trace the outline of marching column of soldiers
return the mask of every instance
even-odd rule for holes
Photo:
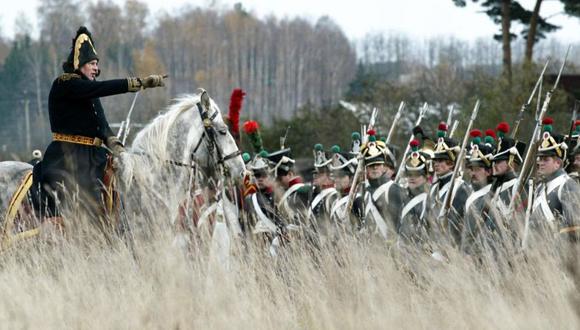
[[[535,164],[532,175],[538,180],[532,197],[527,195],[527,188],[516,190],[516,183],[520,178],[519,168],[523,165],[527,144],[510,137],[510,125],[503,121],[494,129],[481,130],[473,129],[467,134],[464,153],[460,153],[462,146],[448,133],[448,125],[442,121],[438,126],[436,140],[431,139],[420,126],[414,128],[409,150],[402,158],[402,164],[398,165],[393,147],[378,139],[374,130],[369,130],[365,134],[353,133],[350,150],[344,150],[336,145],[326,149],[320,144],[314,145],[313,182],[307,185],[297,174],[289,147],[268,154],[262,147],[257,122],[247,122],[244,126],[254,146],[255,155],[244,154],[252,177],[246,183],[246,202],[243,217],[249,231],[284,235],[304,229],[315,233],[323,241],[331,241],[342,233],[372,237],[393,246],[414,245],[426,248],[432,242],[445,242],[468,254],[475,254],[492,245],[492,251],[505,242],[497,242],[507,238],[519,245],[528,232],[550,234],[566,241],[577,241],[580,236],[580,217],[575,211],[580,199],[580,188],[578,172],[580,168],[580,121],[575,122],[572,135],[566,136],[555,133],[552,118],[545,118],[535,154]],[[401,178],[395,177],[400,165],[404,174]],[[528,210],[531,216],[520,223]],[[363,171],[363,176],[357,176],[357,171]]]

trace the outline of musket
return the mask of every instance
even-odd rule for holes
[[[577,117],[578,106],[580,102],[579,100],[575,100],[571,119],[571,123],[569,132],[568,137],[569,142],[573,141],[572,140],[572,136],[574,132],[575,126],[575,124]]]
[[[548,66],[550,59],[548,58],[533,89],[531,94],[528,99],[527,102],[522,105],[514,123],[512,126],[511,139],[515,139],[517,132],[526,110],[530,105],[537,91],[540,86],[543,79],[544,74]]]
[[[289,125],[286,129],[285,134],[282,138],[281,136],[280,139],[281,150],[285,149],[285,144],[288,134],[290,127]]]
[[[412,132],[411,133],[408,142],[407,141],[405,152],[403,153],[403,157],[398,167],[394,182],[397,183],[399,182],[404,166],[405,158],[410,148],[410,142],[413,140],[414,136]],[[420,111],[419,115],[415,123],[415,127],[419,126],[428,109],[428,104],[425,102],[423,106]]]
[[[522,240],[521,245],[522,243],[521,249],[526,250],[529,233],[529,224],[532,211],[533,201],[534,186],[534,182],[533,178],[531,178],[529,183],[528,198],[528,203],[526,209],[525,219],[524,224],[524,231]]]
[[[445,196],[444,202],[440,210],[439,214],[438,219],[447,219],[449,212],[451,208],[451,199],[454,190],[455,180],[457,177],[460,169],[463,165],[465,150],[470,136],[469,133],[477,116],[480,106],[480,102],[478,99],[472,112],[470,120],[467,127],[466,133],[463,140],[459,153],[456,159],[453,173],[451,177],[450,184],[448,191]]]
[[[352,180],[351,186],[348,197],[348,201],[346,206],[345,215],[349,215],[353,205],[359,180],[362,173],[364,169],[364,157],[360,151],[357,157],[357,167]],[[368,136],[367,131],[374,128],[378,109],[374,108],[371,115],[368,126],[368,130],[363,128],[362,141],[362,145],[368,141]]]
[[[543,78],[540,82],[538,93],[537,101],[536,106],[536,110],[534,118],[534,120],[538,120],[541,109],[542,99],[543,82]]]
[[[451,123],[453,116],[454,109],[454,105],[452,105],[450,109],[448,114],[447,121],[445,122],[447,125],[451,125],[453,123]]]
[[[130,121],[131,115],[136,103],[137,98],[139,94],[139,91],[136,92],[126,119],[122,124],[119,130],[118,137],[121,141],[123,145],[124,145],[129,134],[130,128]],[[124,127],[123,125],[124,122]]]
[[[406,105],[407,104],[403,101],[402,101],[394,118],[392,123],[386,140],[386,142],[387,146],[390,142],[392,138],[396,124],[400,118],[401,114],[404,109]]]
[[[452,125],[451,128],[449,135],[449,138],[452,138],[453,137],[456,130],[458,126],[459,122],[459,120],[455,120]]]
[[[516,201],[521,194],[521,182],[526,180],[531,172],[533,162],[535,158],[540,137],[542,122],[547,112],[550,101],[559,83],[564,67],[565,67],[571,46],[569,46],[567,50],[556,80],[552,88],[547,91],[541,110],[536,119],[536,123],[521,169],[520,173],[513,187],[515,193],[512,195],[508,209],[508,217],[513,214]]]

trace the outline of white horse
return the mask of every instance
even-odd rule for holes
[[[121,159],[122,177],[129,198],[135,197],[139,200],[131,202],[134,211],[139,213],[151,211],[145,219],[160,213],[158,207],[162,207],[168,220],[174,221],[180,216],[179,211],[192,206],[191,189],[200,187],[198,183],[200,175],[223,188],[225,178],[241,179],[245,173],[245,166],[235,142],[222,118],[220,109],[204,90],[200,90],[198,94],[181,97],[169,107],[167,112],[159,116],[137,134],[131,146]],[[228,222],[237,222],[238,213],[234,211],[236,220],[232,219],[232,203],[221,197],[220,202],[227,210]],[[146,207],[151,205],[156,205],[154,209]],[[139,193],[131,193],[135,189]]]
[[[197,172],[204,173],[206,177],[211,178],[215,181],[223,180],[222,174],[235,179],[241,179],[245,172],[245,166],[236,144],[221,116],[220,109],[204,90],[199,90],[196,94],[183,96],[170,105],[165,113],[159,116],[138,133],[127,153],[122,153],[119,161],[120,169],[117,174],[121,182],[119,189],[126,200],[124,204],[131,214],[152,215],[146,211],[158,211],[163,208],[166,219],[173,221],[177,218],[180,209],[187,200]],[[6,217],[8,205],[21,186],[21,182],[32,169],[31,165],[21,162],[0,162],[0,216]],[[231,202],[222,202],[228,221],[237,221],[237,212],[232,213]]]

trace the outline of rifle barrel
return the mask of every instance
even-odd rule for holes
[[[410,137],[406,146],[406,148],[403,154],[402,159],[398,167],[396,175],[394,180],[397,184],[400,179],[400,177],[402,173],[403,166],[405,159],[406,156],[410,148],[410,145],[409,145],[413,138],[413,133],[411,133]],[[428,103],[425,102],[421,110],[420,111],[419,115],[415,124],[415,127],[420,125],[420,124],[428,109]]]
[[[386,144],[389,144],[392,138],[396,124],[400,118],[401,114],[404,109],[406,105],[407,104],[403,101],[402,101],[394,118],[390,128],[389,131],[386,141]]]
[[[557,87],[566,64],[571,46],[569,46],[567,50],[555,83],[552,89],[547,92],[541,110],[538,115],[535,126],[521,169],[519,176],[514,185],[513,189],[514,193],[511,197],[508,209],[508,215],[511,216],[515,209],[515,202],[521,194],[522,185],[521,182],[527,180],[527,179],[531,173],[532,165],[532,160],[535,159],[535,155],[537,152],[537,145],[539,141],[542,122],[547,112],[551,98]]]
[[[461,148],[455,162],[455,167],[451,179],[449,188],[444,200],[442,207],[439,214],[439,219],[443,219],[447,218],[449,212],[451,207],[451,196],[453,193],[454,188],[455,180],[459,171],[462,166],[464,158],[465,150],[469,137],[469,133],[477,116],[480,106],[480,102],[481,101],[477,100],[469,121],[466,132],[464,136]]]

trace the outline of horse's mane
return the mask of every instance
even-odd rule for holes
[[[158,160],[164,160],[168,159],[168,154],[167,145],[172,126],[174,125],[181,114],[195,106],[199,101],[201,97],[197,94],[183,95],[173,100],[173,103],[167,107],[165,112],[159,115],[143,128],[135,137],[132,147],[132,151],[136,153],[142,153]]]

